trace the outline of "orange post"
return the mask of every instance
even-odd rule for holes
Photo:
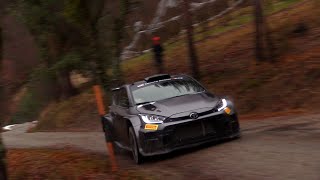
[[[99,114],[103,120],[104,115],[106,114],[105,109],[105,107],[103,101],[103,97],[101,89],[99,85],[95,85],[93,88],[95,94],[97,106]],[[111,163],[112,171],[114,172],[118,170],[117,162],[115,156],[113,144],[110,141],[109,143],[106,139],[106,144],[109,156]],[[104,123],[102,123],[102,126],[104,126]],[[104,129],[106,128],[104,127],[103,127]]]
[[[100,116],[104,116],[106,114],[104,105],[103,100],[102,92],[100,86],[98,85],[96,85],[92,88],[94,88],[95,95],[97,104],[98,110]]]
[[[117,171],[118,169],[116,158],[115,156],[113,144],[111,142],[107,142],[107,148],[109,152],[109,156],[111,163],[111,167],[113,172]]]

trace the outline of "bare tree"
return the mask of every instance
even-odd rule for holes
[[[123,41],[125,32],[125,28],[124,28],[126,24],[128,13],[129,15],[130,4],[130,0],[121,0],[120,3],[120,16],[114,20],[113,34],[114,36],[113,42],[114,48],[114,60],[113,65],[114,63],[113,71],[113,75],[116,82],[117,86],[123,83],[123,78],[121,68],[121,53],[123,45]]]
[[[1,133],[0,135],[0,179],[6,180],[7,178],[7,174],[5,161],[6,151],[2,141]],[[3,117],[2,116],[4,113],[5,101],[6,103],[5,98],[3,83],[2,79],[0,79],[0,126],[1,128],[3,123],[2,121]],[[4,4],[0,3],[0,75],[2,72],[2,60],[3,50],[2,26],[2,15],[3,5]],[[0,78],[2,77],[1,75]]]
[[[198,59],[195,46],[194,43],[194,30],[193,25],[192,14],[190,10],[190,4],[189,0],[183,0],[183,3],[185,14],[186,19],[185,17],[186,22],[185,22],[187,33],[187,44],[190,62],[191,67],[193,76],[195,79],[199,79],[200,77],[199,70]]]
[[[255,48],[256,60],[259,61],[261,61],[265,59],[264,52],[264,45],[263,41],[264,33],[264,18],[262,5],[261,0],[253,0],[254,2],[254,6],[255,12],[254,10],[255,22],[256,33],[255,42],[256,43]]]
[[[264,25],[265,32],[265,36],[267,47],[268,53],[268,57],[269,61],[272,61],[273,63],[275,56],[275,45],[272,38],[269,24],[267,19],[266,17],[264,21],[265,27]],[[269,1],[269,6],[273,7],[273,2],[271,1]]]
[[[274,59],[274,50],[275,50],[270,31],[268,25],[266,17],[264,15],[263,4],[264,0],[253,0],[254,10],[255,22],[256,34],[255,45],[256,43],[256,48],[255,52],[257,61],[262,61],[267,59],[271,61]],[[271,3],[273,2],[268,2]]]

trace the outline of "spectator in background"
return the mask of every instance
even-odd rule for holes
[[[158,68],[158,73],[161,74],[164,72],[163,65],[163,52],[164,50],[161,45],[160,41],[160,37],[156,36],[155,36],[152,38],[153,42],[153,50],[155,63],[157,70]]]

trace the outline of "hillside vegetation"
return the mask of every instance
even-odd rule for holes
[[[320,64],[318,60],[320,56],[320,42],[319,35],[320,29],[318,15],[318,11],[313,1],[303,1],[283,11],[271,15],[268,19],[271,29],[273,39],[277,47],[277,57],[276,62],[272,63],[266,62],[256,63],[254,57],[254,28],[250,22],[238,28],[216,35],[207,38],[197,43],[198,54],[200,59],[200,66],[202,79],[202,83],[210,90],[220,95],[227,95],[231,97],[235,100],[241,114],[264,112],[282,111],[290,109],[305,108],[311,104],[315,105],[319,105],[319,94],[320,90],[318,85],[320,78]],[[190,73],[186,48],[182,43],[179,45],[169,45],[165,54],[165,65],[168,73],[174,74],[181,73]],[[145,55],[124,63],[123,68],[127,78],[128,82],[133,82],[151,74],[155,73],[155,69],[144,67],[152,67],[152,60],[150,56]],[[306,32],[300,33],[295,33],[295,30],[302,24],[307,27]]]
[[[250,14],[252,9],[244,8],[229,15],[227,19],[211,22],[218,25],[202,38],[202,34],[197,34],[198,40],[196,44],[200,61],[201,81],[208,89],[218,95],[227,95],[235,101],[240,115],[255,114],[265,114],[284,111],[309,109],[311,104],[314,107],[320,107],[320,67],[320,22],[319,18],[320,13],[313,1],[298,1],[290,0],[275,5],[269,11],[268,21],[271,28],[272,37],[276,47],[277,59],[273,62],[256,62],[254,56],[254,30]],[[86,92],[75,97],[69,101],[60,103],[53,106],[49,106],[39,119],[37,130],[70,130],[70,123],[78,127],[79,123],[73,123],[85,116],[80,122],[84,124],[94,121],[99,122],[99,116],[93,112],[94,100],[93,94]],[[171,74],[190,73],[186,47],[182,38],[178,37],[173,43],[166,42],[165,62],[166,72]],[[122,67],[127,82],[133,82],[155,73],[151,54],[146,54],[139,57],[123,62]],[[297,31],[301,26],[305,27],[303,32]]]

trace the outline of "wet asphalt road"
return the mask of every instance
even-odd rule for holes
[[[26,123],[24,124],[16,125],[11,129],[13,130],[2,133],[4,144],[9,148],[16,148],[20,149],[29,148],[53,148],[72,147],[84,150],[101,153],[106,153],[104,134],[101,132],[46,132],[26,133],[27,130],[31,128],[35,124],[31,123]]]
[[[270,118],[262,120],[257,120],[241,121],[242,134],[242,138],[233,141],[210,144],[199,147],[172,153],[168,155],[149,158],[143,165],[137,166],[131,161],[128,154],[124,153],[118,157],[119,163],[121,168],[137,169],[158,179],[267,179],[293,179],[320,180],[320,115],[306,115],[308,116]],[[98,132],[88,133],[23,133],[27,127],[17,127],[12,131],[3,133],[4,141],[9,148],[30,148],[71,146],[82,149],[100,153],[105,153],[105,147],[103,134]]]
[[[147,163],[138,168],[160,179],[228,179],[236,180],[241,179],[277,179],[281,180],[285,179],[310,180],[320,180],[320,114],[300,117],[290,117],[272,118],[256,121],[246,121],[242,122],[242,138],[237,140],[207,145],[201,147],[174,153],[170,155],[150,159]]]

